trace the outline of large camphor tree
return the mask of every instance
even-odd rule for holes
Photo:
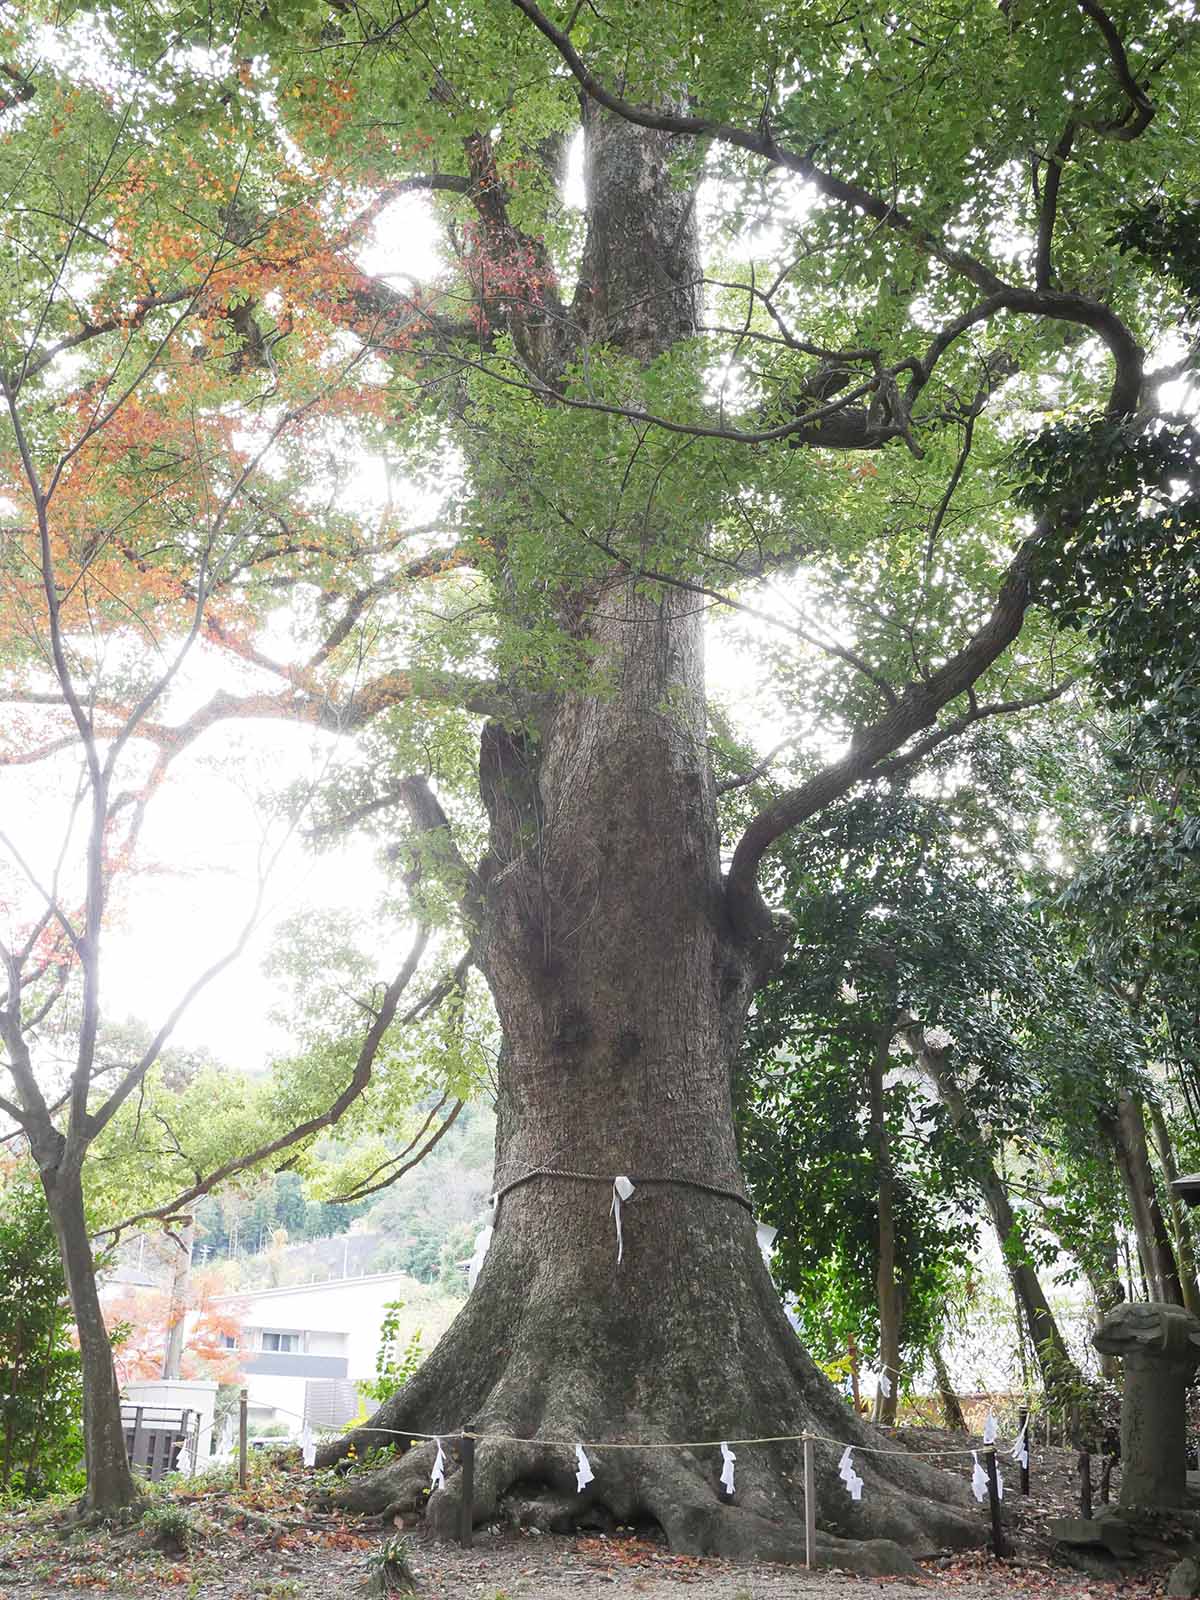
[[[676,1548],[789,1557],[802,1549],[798,1444],[741,1449],[735,1504],[720,1499],[717,1450],[655,1444],[818,1433],[822,1551],[839,1563],[904,1564],[902,1547],[979,1536],[961,1481],[898,1454],[860,1457],[865,1493],[852,1503],[834,1473],[843,1442],[873,1443],[797,1344],[760,1255],[735,1152],[729,1081],[746,1013],[788,940],[757,886],[760,863],[776,842],[888,763],[914,763],[977,719],[1028,709],[1062,693],[1079,658],[1030,613],[1041,550],[1079,531],[1090,505],[1059,494],[1037,520],[1012,511],[1005,453],[1046,407],[1148,429],[1167,376],[1179,377],[1184,301],[1116,236],[1126,214],[1191,193],[1194,23],[1158,5],[932,3],[892,9],[720,0],[683,6],[623,1],[542,11],[529,0],[423,0],[416,5],[278,0],[256,11],[122,5],[105,14],[105,40],[148,85],[142,111],[166,124],[151,157],[257,109],[243,186],[221,212],[235,237],[266,237],[272,198],[253,184],[271,138],[317,187],[304,224],[327,229],[309,284],[283,237],[248,289],[213,310],[227,332],[189,356],[208,375],[282,374],[316,313],[369,354],[380,406],[344,423],[341,465],[374,448],[413,503],[408,523],[388,505],[390,538],[361,539],[320,498],[335,467],[324,457],[290,514],[302,527],[261,557],[269,586],[246,601],[292,600],[286,645],[251,646],[249,617],[211,634],[253,677],[139,731],[165,747],[190,742],[230,718],[289,717],[362,740],[362,764],[341,809],[347,823],[413,813],[500,1018],[495,1237],[468,1305],[417,1376],[371,1420],[376,1431],[479,1434],[475,1515],[489,1518],[504,1493],[658,1519]],[[704,654],[707,615],[737,605],[762,613],[779,646],[776,704],[811,747],[759,765],[708,706]],[[409,276],[396,221],[368,259],[344,219],[349,195],[371,219],[423,193],[441,230],[442,267],[425,283]],[[351,1503],[388,1510],[424,1499],[430,1450],[416,1447],[348,1490]],[[715,768],[759,798],[737,836],[721,838]],[[643,1442],[648,1448],[593,1452],[597,1480],[575,1500],[573,1440]],[[33,47],[7,68],[16,114],[37,98]],[[619,1173],[635,1182],[617,1251],[609,1195]],[[455,1522],[459,1476],[428,1501],[435,1528]],[[204,175],[174,163],[166,203]],[[123,314],[151,327],[163,308],[143,298]],[[98,322],[79,283],[80,346]]]

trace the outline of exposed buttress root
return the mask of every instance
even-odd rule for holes
[[[795,1562],[805,1559],[802,1449],[800,1442],[738,1445],[736,1439],[815,1434],[817,1562],[867,1573],[913,1572],[914,1556],[985,1543],[989,1527],[964,1478],[934,1466],[859,1419],[811,1363],[784,1318],[750,1232],[746,1258],[762,1279],[745,1278],[726,1333],[719,1302],[703,1308],[706,1338],[695,1338],[691,1316],[680,1317],[680,1336],[666,1340],[640,1319],[560,1291],[559,1282],[531,1291],[528,1272],[500,1277],[491,1261],[467,1305],[422,1368],[369,1422],[319,1451],[319,1466],[337,1465],[353,1445],[359,1455],[385,1444],[401,1452],[375,1470],[351,1472],[329,1497],[345,1509],[388,1516],[422,1510],[430,1530],[447,1540],[459,1537],[462,1480],[454,1443],[465,1428],[476,1436],[473,1523],[518,1522],[555,1532],[655,1523],[677,1553]],[[723,1496],[719,1445],[662,1448],[670,1441],[725,1436],[736,1451],[735,1498]],[[838,1460],[848,1442],[864,1484],[862,1500],[852,1501],[838,1475]],[[436,1445],[416,1436],[440,1433],[448,1460],[445,1486],[429,1493]],[[576,1490],[575,1440],[584,1441],[595,1477],[580,1494]],[[510,1298],[488,1297],[489,1268]],[[642,1440],[621,1448],[593,1441]]]
[[[717,1451],[588,1448],[595,1479],[580,1493],[576,1492],[574,1447],[481,1437],[476,1440],[472,1525],[505,1522],[561,1534],[588,1528],[610,1531],[617,1525],[657,1524],[675,1553],[803,1563],[805,1550],[799,1450],[785,1446],[747,1446],[738,1448],[735,1498],[727,1501],[717,1482],[721,1462]],[[854,1505],[850,1513],[862,1527],[843,1535],[819,1526],[813,1564],[871,1574],[917,1572],[914,1555],[929,1554],[942,1547],[981,1543],[985,1533],[982,1519],[959,1506],[903,1489],[881,1475],[866,1456],[855,1459],[866,1482],[866,1510]],[[445,1487],[430,1493],[430,1477],[437,1446],[431,1441],[418,1442],[376,1470],[351,1474],[330,1498],[342,1508],[390,1517],[423,1510],[427,1526],[439,1537],[452,1541],[460,1535],[462,1478],[455,1441],[443,1440],[447,1470]],[[903,1463],[943,1496],[957,1487],[957,1481],[914,1458]],[[839,1480],[822,1473],[818,1516],[823,1523],[820,1498],[842,1513],[836,1495],[848,1499]]]

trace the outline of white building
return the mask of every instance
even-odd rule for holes
[[[282,1423],[297,1434],[306,1418],[315,1426],[340,1425],[356,1415],[360,1406],[356,1383],[374,1378],[386,1306],[395,1301],[405,1302],[399,1316],[398,1344],[402,1350],[416,1331],[421,1331],[423,1352],[427,1355],[451,1321],[456,1308],[404,1273],[383,1274],[230,1294],[214,1299],[240,1317],[243,1331],[239,1344],[248,1395],[251,1431]]]

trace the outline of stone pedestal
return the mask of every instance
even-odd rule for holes
[[[1121,1423],[1121,1508],[1172,1508],[1188,1503],[1186,1480],[1186,1389],[1200,1363],[1200,1322],[1181,1307],[1159,1303],[1126,1303],[1109,1312],[1092,1338],[1097,1350],[1123,1358],[1123,1389]]]

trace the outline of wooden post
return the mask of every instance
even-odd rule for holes
[[[462,1461],[460,1519],[460,1542],[462,1549],[471,1548],[473,1539],[473,1508],[475,1449],[475,1439],[473,1435],[463,1434],[460,1440]]]
[[[992,1543],[993,1554],[998,1558],[1007,1554],[1000,1518],[1000,1502],[995,1449],[988,1449],[985,1453],[989,1506],[991,1521]]]
[[[1080,1515],[1083,1520],[1092,1520],[1093,1514],[1092,1481],[1091,1476],[1091,1455],[1086,1449],[1079,1454],[1078,1463],[1080,1482]]]
[[[1110,1498],[1111,1476],[1114,1458],[1110,1455],[1105,1455],[1102,1461],[1100,1483],[1100,1499],[1102,1504],[1109,1504]]]
[[[816,1500],[813,1441],[806,1436],[803,1441],[804,1516],[805,1524],[805,1568],[812,1568],[815,1551],[816,1513]]]
[[[1023,1433],[1025,1449],[1024,1453],[1025,1459],[1020,1464],[1020,1491],[1024,1497],[1030,1493],[1029,1480],[1030,1437],[1029,1430],[1029,1412],[1027,1407],[1023,1407],[1019,1414],[1019,1439]]]
[[[239,1488],[246,1489],[248,1480],[248,1390],[244,1387],[240,1390],[239,1405],[239,1427],[238,1472]]]

